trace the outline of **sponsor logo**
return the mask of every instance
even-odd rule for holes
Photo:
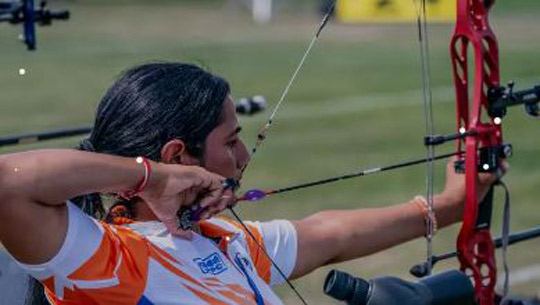
[[[199,258],[193,259],[200,269],[202,273],[207,274],[217,275],[227,270],[227,266],[226,265],[219,254],[215,252],[205,258]]]

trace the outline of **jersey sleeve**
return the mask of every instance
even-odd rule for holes
[[[47,297],[52,304],[60,304],[73,302],[84,304],[96,303],[103,304],[136,304],[144,289],[147,261],[144,240],[129,229],[113,226],[99,222],[85,214],[76,206],[68,200],[68,227],[66,237],[60,250],[52,259],[45,263],[37,265],[19,264],[24,270],[44,284]]]
[[[259,243],[263,245],[266,252],[281,270],[287,278],[291,275],[296,264],[297,256],[297,233],[295,227],[290,221],[284,220],[276,220],[267,222],[245,222],[250,229]],[[247,245],[252,259],[259,275],[271,286],[279,284],[286,281],[260,247],[255,243],[251,237],[246,236]]]
[[[290,221],[282,220],[276,220],[274,221],[261,223],[260,228],[265,244],[267,251],[274,261],[285,274],[288,278],[292,273],[296,264],[297,256],[297,236],[296,229]],[[270,285],[280,284],[286,280],[280,275],[275,267],[272,267]]]

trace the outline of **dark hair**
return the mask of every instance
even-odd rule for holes
[[[106,93],[98,107],[94,127],[91,135],[80,143],[79,149],[89,151],[129,157],[144,156],[155,161],[159,161],[162,147],[173,138],[185,141],[187,150],[192,156],[204,158],[204,142],[212,130],[218,125],[224,102],[230,90],[229,85],[225,80],[191,64],[159,62],[136,66],[124,72]],[[73,199],[85,212],[97,218],[104,218],[100,195],[90,194]]]
[[[162,147],[171,139],[180,139],[185,142],[187,151],[195,157],[204,158],[204,142],[213,129],[218,125],[224,102],[231,88],[225,80],[191,64],[164,62],[157,62],[136,66],[124,72],[106,93],[98,107],[94,127],[91,135],[80,143],[79,149],[89,151],[129,157],[143,156],[155,161],[159,161]],[[105,219],[105,211],[100,194],[89,194],[71,199],[85,212],[95,218]],[[32,294],[43,293],[43,287],[33,288],[31,284]],[[42,304],[36,302],[39,297],[30,304]],[[129,206],[127,202],[121,202]]]
[[[217,126],[224,101],[229,92],[229,86],[226,81],[209,73],[194,65],[175,63],[152,63],[135,67],[125,72],[107,92],[98,107],[94,128],[88,140],[94,151],[111,154],[131,157],[142,155],[157,162],[160,158],[160,151],[164,144],[173,139],[181,139],[186,143],[188,152],[199,157],[202,153],[202,146],[209,133]]]

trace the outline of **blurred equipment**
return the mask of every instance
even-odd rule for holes
[[[91,126],[82,126],[78,127],[58,129],[39,133],[31,133],[15,135],[11,135],[0,137],[0,147],[5,146],[24,144],[34,143],[49,140],[78,136],[87,134],[91,132],[93,127]],[[259,95],[251,97],[245,98],[240,98],[238,102],[235,104],[236,112],[242,115],[252,115],[264,111],[267,106],[266,99],[262,96]]]
[[[328,12],[331,11],[331,17],[333,17],[335,13],[335,10],[332,9],[330,10],[334,4],[334,0],[319,0],[319,5],[318,10],[322,17],[323,16]]]
[[[238,9],[239,7],[243,10],[247,10],[251,11],[252,18],[256,23],[261,24],[265,24],[271,21],[273,16],[274,8],[275,3],[274,0],[226,0],[226,7]]]
[[[339,270],[332,270],[325,279],[324,292],[331,297],[344,302],[349,305],[476,305],[474,289],[468,276],[461,271],[453,270],[431,276],[417,282],[410,282],[394,277],[384,277],[372,279],[368,281],[361,278],[357,278]],[[497,304],[504,305],[540,305],[540,300],[523,298],[502,299],[498,297]]]
[[[81,126],[83,127],[68,128],[53,130],[48,131],[39,133],[31,133],[15,135],[11,135],[0,137],[0,147],[4,146],[24,144],[34,143],[42,141],[64,138],[71,137],[88,134],[92,131],[92,126]]]
[[[236,104],[236,113],[244,115],[252,115],[261,112],[265,110],[267,106],[267,102],[264,96],[257,95],[252,97],[246,98],[240,98]]]
[[[267,23],[271,20],[272,16],[272,0],[252,0],[252,10],[253,20],[258,23],[262,24]]]
[[[23,34],[21,35],[21,39],[26,45],[28,50],[36,50],[36,38],[35,27],[36,23],[41,26],[51,25],[53,20],[68,20],[70,16],[70,12],[66,10],[54,11],[47,9],[47,1],[43,0],[41,1],[38,9],[35,9],[34,0],[0,0],[0,22],[8,22],[14,25],[23,24]]]
[[[338,0],[336,10],[336,15],[338,20],[344,22],[417,22],[417,11],[420,7],[411,4],[411,0]],[[456,0],[431,0],[426,2],[427,15],[430,22],[450,22],[455,20],[455,12]]]
[[[360,278],[356,278],[344,272],[332,270],[328,275],[325,281],[324,288],[324,292],[331,297],[344,302],[349,305],[471,305],[475,304],[475,299],[474,288],[467,275],[457,270],[453,270],[429,277],[417,282],[410,282],[394,277],[384,277],[372,279],[368,281]]]

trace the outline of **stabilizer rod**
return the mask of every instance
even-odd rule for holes
[[[540,226],[531,229],[511,234],[508,240],[508,244],[510,245],[518,243],[532,239],[540,237]],[[422,263],[414,266],[409,270],[410,274],[418,278],[424,277],[428,275],[428,267],[426,263]],[[453,251],[444,254],[432,256],[432,266],[441,261],[442,261],[459,256],[457,251]],[[502,237],[497,237],[499,238],[494,239],[495,247],[497,248],[501,248],[503,243]]]

